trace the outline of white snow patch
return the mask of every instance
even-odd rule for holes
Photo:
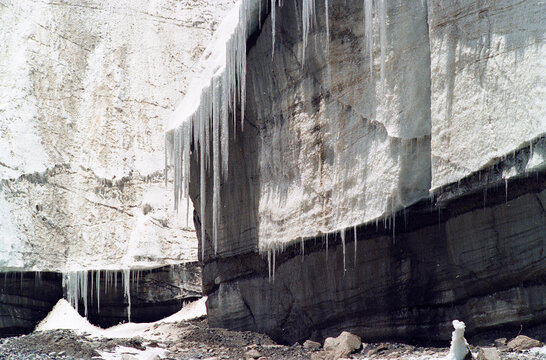
[[[89,323],[87,319],[81,316],[70,304],[67,300],[61,298],[46,317],[36,326],[35,331],[41,331],[62,329],[66,329],[93,334],[104,330]]]
[[[105,360],[122,360],[124,355],[130,355],[131,359],[146,360],[154,360],[158,358],[156,357],[162,358],[166,357],[168,351],[160,348],[149,347],[144,350],[139,350],[132,348],[121,346],[117,346],[114,352],[110,352],[106,351],[100,352],[101,358]]]
[[[139,336],[146,338],[150,329],[154,329],[154,334],[158,334],[159,338],[168,338],[168,332],[161,333],[161,329],[157,325],[164,324],[168,324],[191,320],[206,315],[206,305],[207,296],[186,305],[178,312],[166,318],[150,323],[126,323],[114,326],[107,329],[103,329],[90,324],[87,319],[83,317],[64,299],[59,300],[50,313],[36,326],[35,331],[41,331],[61,329],[68,329],[73,330],[79,333],[87,333],[95,337],[122,338],[129,338]]]
[[[532,355],[536,356],[537,359],[546,359],[546,346],[542,346],[544,347],[536,347],[529,349],[529,353]]]

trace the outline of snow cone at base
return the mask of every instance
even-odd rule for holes
[[[455,330],[452,333],[452,337],[450,349],[449,354],[443,359],[448,360],[464,360],[469,351],[468,348],[468,343],[464,337],[465,327],[465,323],[454,319],[452,323]]]

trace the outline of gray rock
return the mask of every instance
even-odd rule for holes
[[[333,353],[335,357],[343,357],[347,356],[352,353],[361,348],[362,344],[360,337],[345,331],[335,338],[330,337],[325,340],[323,347],[325,351]]]
[[[487,347],[483,348],[480,348],[478,352],[476,360],[500,360],[500,357],[497,349],[493,347]]]
[[[510,350],[519,351],[529,349],[534,347],[538,347],[542,346],[542,343],[538,340],[533,339],[524,335],[518,335],[517,337],[513,339],[508,342],[507,346]]]
[[[248,359],[257,359],[261,357],[262,355],[259,351],[255,349],[251,349],[245,353],[245,357]]]
[[[506,346],[507,342],[507,338],[499,338],[494,340],[494,343],[497,348],[501,348]]]
[[[320,343],[310,340],[306,340],[303,345],[304,348],[310,350],[316,350],[320,349],[321,345]]]

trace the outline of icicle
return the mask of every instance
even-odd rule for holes
[[[356,269],[357,259],[357,228],[355,224],[353,229],[354,231],[354,265]]]
[[[328,240],[328,235],[327,233],[325,237],[326,251],[326,258],[328,261],[328,249],[329,245],[328,247],[329,243],[328,245],[329,238]]]
[[[87,318],[88,312],[87,293],[88,283],[88,275],[87,271],[83,270],[84,271],[74,271],[63,273],[62,285],[66,292],[66,299],[74,308],[77,312],[79,309],[79,299],[83,300],[84,306],[84,313]]]
[[[228,172],[229,154],[229,113],[228,108],[229,98],[227,77],[224,75],[222,78],[222,93],[221,116],[221,148],[222,168],[223,180],[227,179]]]
[[[84,306],[84,313],[86,318],[88,315],[88,275],[87,271],[80,271],[78,273],[80,280],[80,285],[81,297],[83,298]]]
[[[343,258],[343,264],[344,274],[346,271],[346,252],[345,231],[347,230],[343,229],[340,232],[342,242]]]
[[[393,245],[395,244],[396,238],[395,240],[396,223],[396,214],[395,212],[390,216],[392,216],[392,220],[393,228],[392,226],[393,232]]]
[[[271,257],[271,251],[270,248],[267,252],[268,264],[268,276],[270,283],[272,278]]]
[[[507,203],[508,195],[508,180],[509,179],[505,178],[505,203]]]
[[[308,36],[311,23],[311,16],[314,14],[315,2],[314,0],[302,0],[302,20],[303,38],[303,42],[302,47],[303,45],[302,56],[302,68],[305,62],[305,52],[308,40]]]
[[[95,285],[96,290],[97,306],[97,311],[99,315],[100,313],[100,278],[101,278],[100,274],[100,270],[97,271],[96,282],[96,287]]]
[[[213,235],[214,253],[217,254],[218,236],[218,224],[219,218],[220,196],[220,148],[219,144],[220,140],[220,115],[219,111],[221,102],[222,84],[221,82],[217,82],[214,86],[213,93],[213,101],[212,101],[214,109],[212,114],[213,116],[212,122],[213,132],[213,148],[212,152],[213,156],[213,227]]]
[[[273,261],[272,268],[272,277],[273,283],[275,280],[276,263],[276,252],[277,251],[273,250],[273,255],[272,263]]]
[[[364,10],[365,32],[366,47],[369,54],[369,58],[370,76],[372,79],[373,75],[373,28],[372,19],[373,5],[372,0],[364,0]]]
[[[204,131],[205,124],[201,124],[200,129],[199,136],[200,142],[199,144],[200,148],[199,152],[200,158],[200,194],[199,192],[200,200],[200,210],[201,232],[201,249],[202,253],[201,260],[205,262],[205,251],[206,241],[205,237],[206,233],[205,231],[206,223],[206,180],[205,157],[205,152],[203,148],[207,146],[204,143],[205,134]]]
[[[131,304],[130,283],[130,278],[131,272],[130,274],[130,269],[123,269],[122,274],[122,281],[124,289],[124,294],[127,301],[128,302],[127,309],[128,322],[131,322]]]
[[[275,43],[275,38],[276,22],[276,18],[275,14],[276,10],[276,0],[271,0],[271,16],[272,36],[272,58],[274,57]]]
[[[304,239],[302,236],[301,241],[301,247],[302,261],[303,263],[305,252],[304,243]]]
[[[380,37],[381,59],[380,73],[382,90],[383,92],[385,89],[385,68],[386,48],[387,38],[386,21],[386,17],[385,0],[379,0],[380,29]]]

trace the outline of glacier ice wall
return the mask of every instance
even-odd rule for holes
[[[431,148],[433,189],[455,182],[475,172],[497,163],[504,157],[513,157],[514,151],[523,147],[531,147],[537,139],[546,135],[546,72],[546,53],[545,38],[546,6],[541,1],[528,1],[520,3],[509,1],[496,1],[492,3],[481,3],[466,1],[456,2],[436,0],[429,2],[431,69],[432,74],[431,83],[432,135]],[[518,173],[517,171],[509,172],[504,176],[508,178]],[[544,150],[539,150],[538,156],[543,156]]]
[[[276,16],[282,16],[283,38],[266,46],[265,36],[259,37],[249,53],[250,64],[232,61],[231,53],[241,54],[239,33],[251,34],[250,28],[273,34],[278,24],[273,23],[273,11],[263,24],[256,19],[256,9],[248,7],[249,2],[241,1],[239,10],[225,22],[230,31],[221,31],[203,58],[203,71],[173,116],[172,130],[167,133],[169,156],[179,168],[174,177],[181,177],[179,194],[185,194],[195,171],[199,173],[199,212],[206,225],[201,227],[201,240],[205,241],[208,223],[207,196],[212,196],[212,227],[209,236],[214,244],[214,252],[218,252],[218,237],[226,236],[218,234],[219,216],[232,216],[219,214],[220,202],[226,209],[226,196],[221,193],[217,155],[225,162],[233,153],[224,149],[226,140],[237,141],[238,131],[250,131],[242,116],[250,117],[251,127],[258,127],[259,187],[258,192],[259,208],[251,226],[256,228],[259,247],[263,252],[283,246],[298,239],[341,229],[382,217],[390,217],[397,211],[427,195],[430,184],[430,135],[428,52],[425,4],[410,8],[415,21],[398,21],[397,14],[405,14],[403,10],[380,1],[361,7],[347,16],[357,17],[369,32],[365,36],[364,27],[344,43],[329,37],[331,31],[342,32],[350,29],[326,27],[326,2],[283,3],[274,5]],[[232,137],[222,136],[220,149],[216,134],[227,112],[241,115],[242,125],[231,125]],[[235,93],[245,96],[244,91],[231,89],[247,83],[246,107],[241,99],[239,108],[235,100],[215,102],[218,88],[226,89],[230,100]],[[189,159],[192,143],[199,169]],[[309,105],[309,101],[316,98],[324,99],[316,108]],[[338,6],[335,11],[350,11],[355,5]],[[241,27],[239,20],[254,18],[254,22]],[[329,43],[336,44],[337,53],[329,53]],[[398,55],[409,51],[408,61],[402,61]],[[422,169],[407,176],[407,169]],[[271,46],[284,49],[274,54]],[[212,195],[207,190],[212,180]],[[387,22],[387,11],[393,14]],[[221,175],[227,180],[224,167]]]
[[[411,204],[437,194],[441,187],[458,181],[512,156],[511,163],[503,165],[501,177],[507,179],[544,166],[543,138],[545,133],[543,55],[544,5],[540,3],[477,5],[473,3],[436,1],[408,3],[380,0],[376,1],[352,1],[329,6],[327,2],[271,2],[269,17],[264,21],[260,14],[266,3],[258,2],[259,11],[252,12],[244,0],[239,3],[245,10],[228,19],[231,37],[221,34],[205,59],[207,69],[199,79],[207,87],[191,93],[192,106],[180,105],[175,114],[175,120],[167,136],[176,164],[184,164],[181,188],[194,193],[199,202],[203,259],[207,237],[214,243],[212,250],[221,256],[254,246],[262,252],[276,251],[301,239],[341,231],[356,225],[375,221],[392,230],[394,242],[396,230],[395,214]],[[214,100],[215,75],[229,73],[229,88],[246,84],[247,88],[228,92],[233,99],[218,108]],[[215,114],[224,112],[247,119],[239,126],[235,123],[229,127],[230,135],[217,142]],[[231,64],[229,54],[244,46],[237,37],[242,13],[251,45],[247,59]],[[526,166],[515,166],[515,152],[530,146],[530,158]],[[217,155],[226,164],[236,164],[238,174],[229,175],[224,164],[220,181]],[[521,30],[517,25],[517,15],[533,13],[529,24]],[[230,206],[245,207],[242,215],[234,215]],[[244,189],[234,196],[235,181]],[[346,18],[345,22],[328,20]]]
[[[165,120],[173,110],[178,98],[185,93],[197,61],[221,19],[229,10],[235,0],[161,1],[75,1],[58,3],[2,0],[0,4],[0,144],[0,197],[2,218],[0,222],[0,269],[69,270],[88,268],[117,268],[131,266],[147,266],[195,259],[197,250],[190,206],[174,210],[172,204],[172,177],[165,188],[163,175]]]

